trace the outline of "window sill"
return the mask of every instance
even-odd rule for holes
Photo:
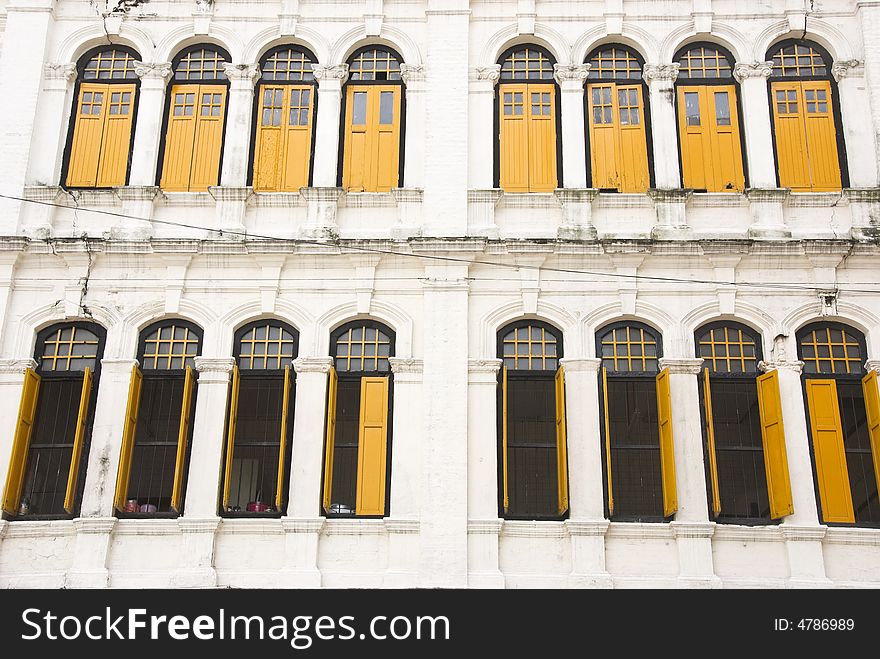
[[[829,208],[842,205],[848,205],[849,199],[844,190],[834,192],[791,192],[787,195],[784,205],[791,208]]]
[[[538,538],[563,538],[567,536],[567,532],[564,521],[560,519],[541,521],[533,521],[506,519],[502,523],[500,536],[507,537]]]
[[[634,522],[612,521],[606,534],[606,538],[643,540],[644,539],[665,539],[670,540],[674,539],[674,533],[673,528],[670,523],[665,521],[651,522]]]

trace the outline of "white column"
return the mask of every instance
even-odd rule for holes
[[[422,393],[423,361],[414,359],[391,358],[391,367],[394,375],[392,423],[390,507],[390,517],[384,521],[389,538],[388,555],[388,565],[383,582],[384,587],[411,587],[416,585],[418,576],[419,510],[421,443],[424,432],[424,419]]]
[[[227,126],[224,137],[223,159],[220,180],[220,185],[227,187],[240,188],[246,185],[248,168],[255,83],[260,77],[259,67],[253,64],[224,64],[224,70],[230,84],[227,112]]]
[[[401,76],[405,84],[406,112],[405,135],[405,141],[403,145],[404,169],[403,179],[400,183],[399,187],[422,189],[424,185],[425,137],[425,115],[426,77],[424,65],[401,64]]]
[[[590,64],[572,65],[560,65],[556,64],[554,76],[560,87],[561,95],[560,101],[561,117],[560,135],[562,142],[562,182],[558,187],[577,189],[583,189],[587,187],[584,87],[590,68]]]
[[[825,573],[822,543],[826,528],[819,523],[806,417],[806,411],[801,379],[803,362],[777,361],[773,362],[763,362],[758,366],[766,372],[774,370],[778,372],[783,422],[794,512],[784,520],[780,528],[785,539],[789,565],[789,585],[796,587],[810,587],[823,586],[829,583]]]
[[[146,187],[155,187],[156,177],[166,90],[172,72],[171,63],[139,63],[135,64],[135,70],[141,81],[140,86],[137,114],[129,182],[129,186]]]
[[[331,66],[313,65],[314,76],[318,83],[318,107],[314,151],[313,186],[317,188],[336,188],[338,177],[337,165],[339,150],[339,139],[341,122],[342,88],[348,77],[348,64]]]
[[[768,95],[768,80],[772,72],[772,62],[737,63],[734,72],[735,79],[740,82],[740,90],[749,178],[749,187],[759,189],[777,189],[777,181]]]
[[[326,416],[327,381],[332,362],[331,357],[301,357],[293,362],[296,373],[296,392],[287,514],[282,520],[285,536],[285,552],[281,578],[286,587],[321,587],[321,576],[317,564],[319,536],[325,520],[321,514],[321,487],[323,468],[323,452]]]
[[[77,73],[76,63],[48,63],[44,68],[41,95],[38,102],[33,135],[29,156],[27,182],[31,184],[53,186],[59,183],[60,172],[71,109],[72,93]]]
[[[17,0],[6,7],[6,20],[0,64],[0,96],[4,101],[0,106],[0,142],[3,146],[3,175],[0,179],[0,193],[15,196],[21,196],[25,185],[29,159],[46,156],[31,152],[37,104],[46,57],[48,37],[53,21],[54,0]],[[20,202],[0,198],[0,235],[15,235],[19,222]]]
[[[5,487],[12,450],[14,434],[19,410],[24,381],[24,374],[28,368],[35,369],[38,365],[32,358],[20,358],[18,359],[0,359],[0,489]]]
[[[849,169],[850,188],[876,188],[878,184],[877,144],[872,126],[864,119],[870,112],[869,96],[866,89],[865,66],[857,60],[835,62],[832,69],[833,74],[838,83],[839,101]]]
[[[419,585],[423,587],[463,587],[467,585],[467,554],[468,490],[467,467],[468,349],[468,300],[467,265],[430,265],[426,267],[423,298],[424,346],[424,392],[426,425],[421,455],[420,556]]]
[[[871,124],[875,145],[880,146],[880,4],[869,0],[857,2],[861,28],[861,34],[865,56],[865,69],[867,85],[867,91],[870,101],[870,110]],[[879,169],[880,149],[874,152],[874,167]]]
[[[570,518],[566,525],[570,534],[572,553],[572,571],[569,577],[569,587],[612,588],[612,580],[605,567],[605,536],[609,523],[604,514],[604,492],[603,488],[598,378],[601,360],[596,358],[571,358],[560,360],[565,370],[566,410],[567,424]]]
[[[649,86],[650,107],[653,139],[653,155],[655,178],[655,187],[659,189],[677,189],[681,187],[677,126],[675,110],[675,90],[674,85],[679,69],[679,63],[656,65],[645,65],[643,75]]]
[[[469,73],[469,140],[470,146],[468,156],[468,187],[475,190],[488,190],[494,188],[494,157],[495,143],[494,138],[495,88],[500,78],[500,65],[472,68]]]
[[[499,567],[499,535],[501,528],[498,506],[498,442],[497,419],[498,373],[502,363],[500,359],[469,359],[468,400],[468,553],[468,586],[478,588],[504,588],[504,579]]]
[[[709,521],[700,409],[698,377],[703,359],[686,358],[682,359],[660,359],[660,369],[669,368],[670,390],[678,507],[672,527],[679,555],[679,586],[690,588],[709,588],[720,587],[721,583],[714,573],[711,538],[714,532],[714,524]]]

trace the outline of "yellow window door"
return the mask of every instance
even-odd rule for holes
[[[270,192],[297,191],[308,184],[311,151],[313,90],[310,86],[264,86],[261,91],[254,161],[254,188],[258,191]]]
[[[617,109],[619,122],[621,159],[620,163],[621,187],[620,191],[627,193],[639,193],[646,192],[650,184],[647,155],[647,145],[642,87],[638,85],[617,87]]]
[[[685,187],[697,190],[709,190],[712,184],[710,134],[707,114],[705,87],[679,87],[678,92],[679,116],[679,128],[683,181]]]
[[[401,88],[396,86],[382,86],[374,89],[375,101],[376,131],[375,150],[371,169],[372,173],[370,191],[388,192],[393,188],[398,186],[399,176],[399,158],[401,99]]]
[[[593,188],[620,190],[621,178],[619,173],[620,147],[620,139],[615,120],[616,112],[614,100],[616,93],[616,84],[593,84],[588,88],[589,108],[590,142]]]
[[[811,186],[813,192],[840,191],[842,186],[836,131],[832,105],[830,81],[817,81],[801,83],[805,112],[804,117]]]
[[[538,85],[532,84],[527,86],[528,104],[528,192],[550,192],[556,189],[558,181],[557,176],[557,156],[555,88],[552,84]]]
[[[164,146],[164,156],[162,174],[160,185],[162,189],[169,191],[188,191],[192,165],[196,120],[196,100],[199,90],[199,85],[174,85],[171,90],[171,102]]]
[[[356,509],[356,515],[373,516],[382,516],[385,512],[386,457],[387,441],[389,379],[386,377],[363,377],[361,383],[359,436],[358,445],[358,467]]]
[[[217,85],[200,85],[199,90],[199,103],[196,121],[191,173],[189,187],[189,191],[206,191],[209,187],[218,185],[225,112],[226,87]]]
[[[614,190],[625,193],[635,193],[648,191],[649,183],[644,107],[641,85],[619,86],[613,83],[591,84],[588,89],[591,159],[593,187]]]
[[[255,148],[253,182],[255,191],[276,192],[281,190],[281,169],[283,165],[283,124],[285,117],[285,86],[273,87],[265,86],[261,88],[258,124]]]
[[[711,192],[742,191],[745,187],[735,88],[731,86],[679,87],[678,93],[679,113],[679,127],[684,185],[689,188]]]
[[[225,110],[226,88],[221,85],[174,85],[171,91],[171,105],[166,135],[161,187],[168,191],[204,191],[218,183],[220,158]]]
[[[281,187],[282,191],[297,191],[301,188],[308,186],[310,169],[312,142],[312,128],[314,100],[314,89],[310,87],[290,87],[288,91],[288,103],[286,109],[285,146],[283,160],[283,173]]]
[[[526,105],[528,97],[528,84],[508,84],[502,86],[501,93],[500,122],[500,187],[507,192],[529,192],[529,125]]]
[[[355,192],[387,192],[398,185],[399,175],[399,156],[401,101],[400,87],[392,85],[352,86],[348,88],[346,108],[346,127],[343,169],[343,188]]]
[[[97,175],[96,187],[125,186],[131,142],[134,107],[135,85],[131,85],[114,85],[109,87],[107,94],[109,102],[106,109],[102,144]]]

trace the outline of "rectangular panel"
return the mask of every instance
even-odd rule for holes
[[[238,366],[236,364],[233,368],[231,383],[230,400],[227,424],[227,435],[225,465],[224,482],[222,504],[223,511],[228,511],[232,484],[233,464],[236,430],[237,424],[240,381],[240,374]]]
[[[336,430],[337,389],[338,377],[335,368],[331,367],[328,382],[327,413],[324,465],[323,496],[323,507],[325,512],[329,514],[332,501],[332,486],[334,446]]]
[[[808,158],[806,131],[801,83],[772,83],[771,88],[771,100],[773,108],[780,186],[807,193],[812,190]]]
[[[569,496],[567,452],[566,406],[565,399],[564,368],[560,367],[555,376],[556,420],[557,466],[558,512],[560,516],[565,514],[569,508]]]
[[[824,522],[853,523],[855,520],[842,432],[836,382],[832,380],[807,380],[806,385],[814,450],[815,466]]]
[[[279,444],[275,504],[276,510],[281,511],[285,499],[284,492],[284,468],[286,457],[290,395],[292,381],[291,374],[291,366],[286,366],[284,370],[284,382],[283,386],[281,420],[279,438]]]
[[[664,516],[669,517],[677,511],[677,491],[675,470],[670,381],[670,373],[668,368],[660,372],[656,378],[658,423],[659,429]]]
[[[9,464],[2,505],[2,511],[12,516],[18,513],[28,453],[36,413],[41,377],[28,367],[25,372],[22,393],[12,446],[12,452]]]
[[[770,515],[772,519],[780,519],[794,512],[787,457],[779,384],[778,371],[773,370],[757,379],[758,395],[764,451],[764,456],[770,506]]]
[[[878,375],[877,371],[872,371],[862,381],[863,391],[865,402],[868,430],[871,446],[876,482],[880,485],[880,388],[878,388]]]
[[[619,126],[620,138],[620,171],[621,179],[620,192],[629,193],[643,193],[647,191],[650,181],[647,156],[647,144],[642,85],[618,86],[616,100],[619,107],[620,122]]]
[[[607,369],[602,368],[602,378],[604,414],[605,448],[606,465],[607,495],[609,512],[609,516],[614,516],[614,510],[613,486],[612,469],[611,441],[608,392]]]
[[[385,377],[363,377],[361,383],[360,417],[356,514],[362,516],[383,516],[385,512],[386,457],[389,379]]]
[[[196,130],[196,117],[199,89],[199,85],[173,85],[170,91],[171,96],[167,128],[164,143],[164,158],[160,185],[163,190],[172,191],[188,191],[190,181]]]
[[[707,434],[707,449],[709,461],[712,501],[713,513],[716,518],[721,514],[722,508],[720,494],[718,471],[718,464],[715,440],[715,435],[712,400],[712,393],[709,368],[703,370],[703,393],[705,417]]]
[[[285,132],[284,154],[281,166],[283,173],[281,191],[295,192],[309,184],[309,177],[311,157],[313,127],[314,89],[310,87],[289,87]]]
[[[129,155],[131,147],[135,95],[136,89],[134,84],[128,85],[109,85],[107,93],[107,106],[104,113],[105,120],[96,187],[112,187],[125,185],[127,176]]]
[[[345,130],[344,139],[343,186],[347,191],[358,192],[364,191],[368,182],[369,170],[371,159],[373,135],[370,129],[370,89],[350,85],[347,92]]]
[[[741,140],[735,86],[709,87],[706,93],[710,114],[712,181],[709,191],[724,192],[743,191],[745,187]]]
[[[500,101],[500,132],[499,137],[500,187],[507,192],[529,192],[529,137],[527,104],[528,96],[528,85],[520,84],[506,84],[499,87]]]
[[[206,191],[209,187],[218,185],[225,113],[226,87],[218,85],[201,85],[199,88],[193,156],[193,161],[189,187],[189,191]]]
[[[801,82],[805,111],[805,125],[807,149],[812,191],[816,192],[829,191],[838,191],[842,188],[836,129],[832,101],[830,81]]]
[[[619,190],[621,183],[619,171],[620,153],[620,138],[617,122],[618,114],[615,101],[617,93],[615,84],[595,84],[587,86],[590,135],[593,188]]]
[[[256,191],[276,192],[281,190],[282,171],[285,166],[284,155],[284,126],[289,110],[289,97],[285,86],[267,86],[260,87],[254,158],[253,184]]]
[[[75,114],[74,132],[70,152],[66,185],[72,187],[96,187],[105,120],[107,101],[110,85],[83,83],[80,87]]]
[[[540,85],[530,84],[528,88],[528,100],[526,108],[528,112],[529,150],[529,192],[552,192],[558,186],[557,171],[556,98],[554,85]]]
[[[118,470],[114,505],[118,511],[123,512],[124,510],[129,482],[141,395],[143,376],[136,364],[132,369],[126,409]]]
[[[682,170],[684,187],[699,190],[708,190],[711,185],[707,170],[710,154],[705,87],[678,87],[679,130]]]
[[[86,367],[84,373],[78,412],[74,441],[68,474],[68,479],[65,497],[64,508],[68,514],[74,514],[74,508],[80,464],[87,427],[90,399],[93,379],[91,369]]]
[[[192,367],[187,366],[185,370],[184,383],[176,453],[171,505],[172,511],[182,514],[183,495],[186,471],[186,455],[190,432],[192,412],[192,402],[195,385],[195,380]]]
[[[383,87],[373,89],[375,101],[375,123],[373,128],[376,132],[373,160],[370,170],[376,173],[371,177],[371,185],[368,191],[381,192],[388,192],[393,188],[398,187],[399,173],[399,155],[401,115],[401,87],[397,86]]]
[[[502,399],[502,478],[503,504],[504,512],[507,513],[509,508],[509,488],[508,457],[508,375],[506,367],[502,367],[502,389],[501,393]]]

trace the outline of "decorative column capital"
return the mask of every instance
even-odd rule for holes
[[[393,374],[422,374],[424,369],[424,364],[423,360],[408,358],[401,358],[391,357],[389,360]]]
[[[44,75],[46,79],[51,80],[63,81],[66,85],[71,82],[77,77],[77,68],[76,63],[71,62],[69,63],[46,63],[44,67]]]
[[[671,374],[696,375],[700,373],[703,366],[703,358],[660,358],[659,363],[660,369],[669,369]]]
[[[745,79],[754,78],[767,79],[772,75],[773,61],[764,61],[766,62],[737,63],[734,68],[734,77],[738,82],[743,83]]]
[[[501,359],[468,359],[468,367],[469,373],[482,373],[496,375],[500,370],[503,363]]]
[[[579,358],[564,358],[560,360],[560,365],[565,368],[566,372],[580,372],[597,373],[602,365],[602,359],[598,358],[590,358],[583,357]]]
[[[195,357],[194,361],[196,370],[199,372],[199,383],[209,382],[214,383],[220,383],[227,382],[235,364],[235,360],[231,358],[219,358]]]
[[[139,362],[134,359],[119,359],[105,358],[101,360],[101,368],[104,373],[116,372],[117,373],[127,373],[131,371],[133,367],[138,366]]]
[[[345,84],[349,75],[349,66],[345,64],[326,66],[325,65],[313,64],[312,67],[314,78],[318,81],[319,85],[330,83],[336,83],[340,85]]]
[[[880,360],[868,360],[865,365],[866,369],[869,373],[873,371],[880,373]]]
[[[565,83],[576,83],[583,85],[587,78],[592,65],[587,63],[585,64],[580,64],[562,65],[558,64],[554,65],[554,77],[557,83],[562,86]]]
[[[426,81],[426,73],[425,66],[421,64],[404,64],[406,63],[400,65],[401,78],[406,85],[422,82]]]
[[[778,361],[774,362],[762,361],[758,365],[759,370],[765,373],[775,370],[780,371],[791,371],[798,375],[799,375],[803,372],[804,362],[800,361]]]
[[[233,88],[248,90],[252,91],[261,74],[259,67],[255,64],[235,64],[227,63],[223,65],[224,71]]]
[[[472,67],[469,71],[469,80],[472,82],[487,82],[493,85],[497,84],[500,79],[501,65],[495,65]]]
[[[172,74],[172,64],[168,62],[145,63],[137,60],[134,64],[135,74],[142,80],[154,80],[161,81],[162,84],[167,84]]]
[[[865,73],[865,63],[857,59],[845,60],[835,62],[832,67],[832,74],[835,80],[839,82],[845,78],[849,78],[864,77]]]
[[[663,82],[674,83],[679,74],[680,63],[658,64],[657,65],[651,64],[645,64],[643,71],[643,77],[648,83],[657,82]]]
[[[37,362],[30,358],[23,358],[21,359],[0,359],[0,375],[5,375],[9,374],[14,375],[23,375],[27,369],[37,369]]]
[[[328,374],[333,364],[333,359],[330,357],[301,357],[293,361],[294,369],[296,373],[315,373]]]

